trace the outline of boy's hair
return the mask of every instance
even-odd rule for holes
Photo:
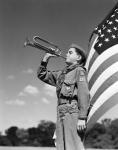
[[[84,49],[79,46],[75,44],[71,44],[70,48],[75,48],[77,54],[80,55],[81,55],[81,57],[80,64],[84,66],[86,62],[86,55]]]

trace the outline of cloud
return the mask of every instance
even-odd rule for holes
[[[51,102],[46,98],[44,97],[43,96],[42,101],[43,103],[48,104]]]
[[[30,68],[26,70],[21,71],[25,74],[33,74],[34,71]]]
[[[53,86],[46,84],[45,83],[44,88],[45,94],[49,96],[54,97],[56,96],[56,88]]]
[[[26,96],[28,94],[35,96],[36,96],[40,93],[37,87],[31,85],[28,85],[23,89],[24,90],[19,93],[19,96]]]
[[[18,96],[26,96],[26,93],[22,92],[20,92]]]
[[[24,88],[24,92],[35,96],[35,95],[39,94],[39,91],[37,87],[30,85],[29,85]]]
[[[6,78],[10,80],[16,79],[15,78],[15,76],[14,75],[10,75]]]
[[[9,100],[5,102],[7,105],[13,105],[20,106],[24,106],[25,105],[25,101],[18,99],[14,100]]]

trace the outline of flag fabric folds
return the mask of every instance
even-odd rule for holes
[[[88,71],[88,79],[90,94],[90,100],[91,106],[92,106],[88,116],[88,129],[90,129],[99,118],[106,112],[115,105],[118,104],[118,3],[117,3],[107,16],[98,26],[93,32],[90,39],[89,44],[89,48],[90,50],[88,55],[86,64],[85,66]]]

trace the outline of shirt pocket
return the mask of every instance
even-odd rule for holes
[[[62,85],[62,87],[60,93],[62,96],[71,97],[72,97],[74,90],[75,86],[75,82],[68,81],[64,81]]]

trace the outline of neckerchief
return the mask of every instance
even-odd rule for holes
[[[81,65],[77,64],[71,64],[73,65],[68,65],[64,68],[62,72],[65,74],[69,72],[79,66]]]

